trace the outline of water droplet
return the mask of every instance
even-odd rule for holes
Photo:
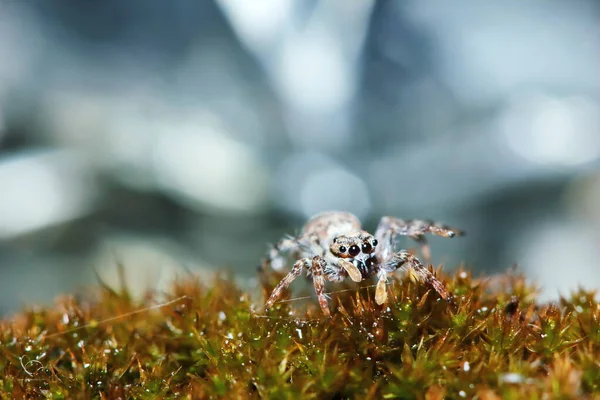
[[[466,392],[462,390],[460,391],[459,392],[459,396],[464,398],[465,396],[466,398]]]
[[[501,383],[518,384],[523,382],[524,380],[522,375],[517,373],[506,373],[501,375],[500,375],[498,379]]]
[[[28,346],[25,346],[24,350],[27,352],[31,351],[32,350],[32,346],[30,345],[26,345]]]
[[[84,363],[83,365],[84,369],[86,369],[90,367],[90,363]]]
[[[84,342],[85,341],[81,340],[77,343],[77,345],[79,348],[83,348],[84,346]]]
[[[69,323],[70,319],[68,314],[66,313],[64,313],[62,317],[62,321],[64,325],[67,325]]]
[[[466,372],[470,371],[470,365],[468,361],[465,361],[463,365],[463,370]]]
[[[460,272],[459,277],[462,279],[466,279],[467,277],[467,273],[465,271],[461,271],[463,272]]]
[[[222,311],[220,311],[218,315],[220,321],[224,321],[226,318],[226,314]]]

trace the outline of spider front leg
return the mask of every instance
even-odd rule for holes
[[[274,289],[269,298],[265,304],[265,309],[270,309],[276,301],[280,298],[282,293],[301,273],[303,268],[305,267],[310,269],[312,276],[314,288],[318,298],[319,304],[325,316],[330,317],[331,315],[324,292],[325,277],[323,272],[327,265],[327,263],[321,256],[315,256],[312,260],[309,258],[304,258],[296,262],[291,270]]]
[[[432,286],[441,297],[445,300],[449,300],[451,297],[444,284],[435,277],[433,273],[426,268],[415,256],[405,251],[400,251],[392,256],[389,260],[385,261],[380,265],[378,273],[378,282],[376,288],[375,301],[380,305],[387,301],[387,289],[386,287],[387,275],[392,273],[399,268],[411,268],[422,281]]]
[[[426,262],[430,262],[430,249],[425,234],[429,233],[440,236],[449,238],[465,234],[461,231],[429,220],[403,220],[398,218],[386,216],[382,218],[374,235],[381,243],[380,255],[385,259],[392,255],[395,237],[399,235],[407,236],[414,240],[421,245],[421,251]]]
[[[311,271],[313,279],[313,283],[318,299],[320,307],[323,313],[326,317],[330,317],[331,315],[330,311],[328,306],[327,299],[324,293],[324,288],[325,280],[324,271],[327,267],[327,263],[324,258],[319,256],[315,256],[312,260]]]
[[[269,298],[265,304],[265,309],[270,309],[276,301],[280,298],[282,293],[301,273],[304,267],[309,267],[311,262],[310,258],[304,258],[297,261],[292,268],[292,269],[279,283],[272,292]]]

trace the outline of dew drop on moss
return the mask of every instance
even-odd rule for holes
[[[463,365],[463,370],[466,372],[470,371],[470,363],[467,361],[465,361]]]
[[[498,379],[499,383],[503,383],[514,384],[522,383],[524,380],[522,375],[517,373],[507,373],[500,375]]]

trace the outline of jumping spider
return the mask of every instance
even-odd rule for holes
[[[431,221],[417,220],[404,220],[387,216],[381,219],[374,235],[362,229],[359,219],[349,212],[327,211],[316,215],[309,219],[298,237],[285,237],[270,250],[263,264],[279,271],[286,265],[286,253],[296,259],[291,271],[280,281],[271,294],[265,305],[268,310],[280,297],[282,293],[301,273],[303,268],[307,268],[307,274],[312,277],[320,307],[326,316],[331,316],[324,290],[325,280],[339,282],[349,276],[356,283],[376,275],[378,279],[375,295],[376,304],[384,304],[387,300],[387,291],[386,286],[387,276],[402,267],[412,268],[416,275],[432,286],[443,299],[447,300],[450,296],[444,285],[413,255],[404,250],[394,251],[395,238],[400,235],[408,236],[419,243],[425,260],[429,262],[430,252],[425,235],[429,233],[444,237],[451,237],[462,235],[461,231]]]

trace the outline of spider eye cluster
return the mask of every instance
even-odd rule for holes
[[[337,255],[344,258],[351,257],[357,257],[361,252],[364,254],[371,254],[374,250],[377,244],[377,240],[370,236],[363,238],[357,238],[361,241],[355,241],[356,238],[340,236],[333,238],[331,249],[332,252]]]

